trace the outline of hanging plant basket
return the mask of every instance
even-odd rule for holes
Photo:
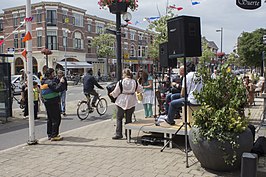
[[[128,4],[124,2],[120,2],[118,3],[114,3],[109,6],[109,9],[111,13],[115,14],[119,13],[121,14],[127,12]]]
[[[48,49],[44,48],[41,50],[41,52],[42,54],[47,55],[51,55],[52,53],[52,51]]]

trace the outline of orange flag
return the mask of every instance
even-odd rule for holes
[[[28,41],[32,39],[32,37],[30,33],[31,32],[28,32],[23,39],[22,42],[24,42]]]
[[[27,62],[27,53],[26,49],[24,49],[21,54],[22,54],[22,55],[26,60]]]

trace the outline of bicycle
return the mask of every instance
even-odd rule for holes
[[[77,115],[80,120],[84,120],[88,118],[89,114],[94,112],[94,109],[96,109],[97,113],[101,116],[105,114],[107,110],[107,102],[105,98],[101,98],[101,97],[100,93],[99,96],[95,104],[96,106],[95,108],[91,106],[91,97],[89,93],[87,96],[86,94],[87,100],[83,100],[78,102],[77,109]]]

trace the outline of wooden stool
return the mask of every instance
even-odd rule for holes
[[[187,105],[187,123],[193,124],[193,119],[192,115],[193,111],[195,111],[199,109],[200,107],[201,106],[191,105]],[[185,108],[186,107],[182,106],[182,121],[185,122]]]

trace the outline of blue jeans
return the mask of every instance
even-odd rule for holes
[[[169,108],[169,106],[171,102],[172,101],[180,98],[180,93],[177,93],[173,94],[171,93],[167,95],[166,98],[166,103],[164,105],[166,114],[168,114]]]
[[[167,121],[171,123],[175,122],[174,121],[175,114],[177,113],[177,109],[178,111],[184,104],[185,98],[179,98],[181,99],[177,99],[172,101],[171,102],[169,106],[168,115]]]
[[[61,108],[61,112],[64,113],[65,113],[65,106],[66,94],[66,90],[61,92],[60,93]]]

